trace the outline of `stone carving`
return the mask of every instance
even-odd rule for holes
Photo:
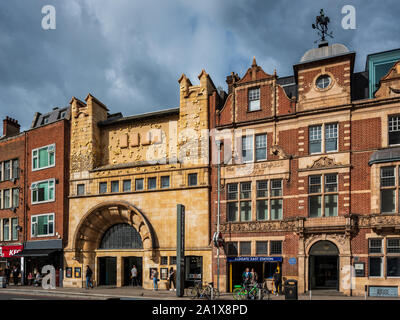
[[[221,224],[220,229],[221,227],[221,232],[254,232],[277,231],[295,231],[297,227],[297,221],[290,221],[282,220],[280,221],[261,221],[241,223],[225,223]]]
[[[369,228],[390,227],[400,227],[400,216],[396,215],[369,215],[365,216],[359,216],[358,222],[358,226],[362,228]]]
[[[311,165],[306,167],[308,168],[311,169],[316,169],[326,167],[331,167],[343,165],[340,163],[336,163],[334,160],[334,159],[324,156],[314,161],[315,162]]]
[[[389,90],[394,93],[396,94],[400,94],[400,89],[396,89],[391,87],[389,87]]]
[[[270,153],[279,157],[279,159],[287,159],[289,157],[280,146],[276,145],[275,145],[270,148]]]

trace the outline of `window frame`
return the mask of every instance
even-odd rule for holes
[[[100,181],[99,183],[98,190],[98,194],[104,194],[108,193],[108,182],[106,181]],[[105,184],[106,188],[104,192],[102,192],[101,189],[102,184],[104,186]]]
[[[32,150],[32,155],[31,159],[32,171],[36,171],[43,170],[48,168],[55,167],[56,163],[56,143],[53,143],[51,144],[33,149]],[[49,149],[47,148],[52,147],[53,147],[53,151],[51,152],[47,151],[48,159],[48,163],[50,163],[50,153],[54,153],[54,162],[52,165],[48,165],[44,167],[39,167],[40,160],[39,155],[40,154],[39,151],[45,148]],[[37,163],[38,167],[36,168],[34,168],[34,161],[35,157],[37,159]],[[34,152],[36,152],[36,156],[34,156]]]
[[[30,187],[31,191],[31,204],[33,205],[46,203],[53,202],[56,200],[56,185],[55,178],[51,178],[49,179],[38,181],[32,182]],[[48,199],[50,194],[49,192],[50,188],[53,188],[53,199],[52,199],[41,201],[38,200],[34,202],[33,199],[35,197],[33,197],[35,190],[39,190],[38,189],[38,185],[45,182],[49,183],[48,184],[51,182],[53,182],[53,186],[52,187],[48,186]],[[35,188],[31,188],[34,186],[32,185],[37,185],[37,187]]]
[[[198,186],[198,173],[188,173],[187,180],[188,178],[188,186],[191,187]],[[196,177],[196,184],[192,184],[191,181],[191,177],[195,177],[194,176]]]
[[[261,109],[261,95],[260,88],[259,86],[257,87],[253,87],[248,89],[248,98],[247,96],[248,106],[247,111],[249,112],[260,111]],[[258,101],[258,107],[253,109],[252,110],[251,105],[253,101]]]
[[[169,175],[167,176],[161,176],[160,180],[161,182],[161,189],[167,189],[171,187],[170,182],[170,177]],[[164,179],[168,178],[168,186],[164,186],[163,182],[165,182],[162,180],[166,180]]]
[[[32,215],[30,220],[31,224],[30,226],[31,230],[31,238],[48,237],[54,236],[55,234],[55,213],[43,213],[45,214],[40,214]],[[38,217],[40,216],[52,216],[52,221],[51,221],[53,225],[53,233],[48,233],[44,235],[36,235],[32,232],[34,231],[33,227],[34,223],[33,222],[33,218],[36,218],[36,223],[35,221],[37,231],[38,229]],[[49,229],[50,221],[48,218],[48,224],[47,229]]]
[[[318,218],[335,217],[339,216],[339,173],[337,172],[335,173],[326,173],[309,175],[308,178],[308,218]],[[330,216],[332,215],[326,215],[326,209],[325,200],[327,196],[337,196],[336,207],[336,215]],[[311,216],[311,197],[320,197],[321,201],[321,215],[315,216]],[[326,177],[334,175],[336,176],[336,191],[327,191],[327,181]],[[319,177],[321,183],[317,184],[311,184],[311,178]],[[311,186],[319,186],[320,188],[319,192],[311,192]],[[332,185],[334,183],[328,183]]]
[[[145,182],[144,178],[135,178],[135,191],[143,191],[145,186],[144,183]],[[140,181],[141,181],[142,185],[141,189],[138,189],[137,186],[137,182]]]
[[[308,151],[309,155],[313,155],[331,153],[339,152],[339,122],[337,121],[335,122],[330,122],[319,124],[312,125],[308,126]],[[311,142],[314,141],[319,141],[319,140],[311,140],[311,128],[317,128],[320,127],[321,133],[320,131],[321,136],[320,139],[320,151],[318,152],[311,152]],[[331,137],[327,138],[327,127],[330,126],[334,126],[332,125],[336,126],[336,130],[333,131],[336,132],[336,137]],[[336,139],[336,149],[327,151],[327,141],[330,139]]]

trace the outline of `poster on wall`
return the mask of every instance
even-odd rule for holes
[[[74,274],[75,278],[81,278],[81,267],[75,267],[74,270]]]
[[[161,274],[160,277],[161,280],[167,280],[168,276],[168,268],[161,268],[160,271]]]
[[[72,278],[72,267],[67,267],[66,270],[66,278]]]

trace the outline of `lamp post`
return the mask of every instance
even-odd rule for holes
[[[217,230],[216,234],[217,244],[217,289],[219,293],[219,288],[220,280],[219,282],[220,274],[220,252],[218,238],[219,240],[220,228],[220,195],[221,189],[220,191],[221,179],[221,169],[220,160],[221,142],[220,140],[216,140],[217,150],[217,162],[218,167],[217,172],[218,193],[217,208]]]

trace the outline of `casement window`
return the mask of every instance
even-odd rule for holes
[[[338,151],[338,123],[330,123],[332,124],[317,125],[309,127],[309,153],[313,154],[325,152],[333,152]]]
[[[309,217],[338,216],[338,189],[337,174],[314,175],[309,176]],[[321,182],[324,181],[324,184]]]
[[[242,139],[242,161],[245,162],[249,162],[253,161],[253,141],[254,137],[252,136],[243,136]]]
[[[33,171],[47,168],[55,166],[55,144],[51,144],[51,145],[46,146],[32,150],[32,169]]]
[[[176,265],[176,256],[170,256],[169,259],[169,265]]]
[[[282,241],[270,241],[270,255],[281,255],[282,253]]]
[[[55,182],[54,178],[49,180],[32,183],[31,187],[32,195],[32,204],[34,204],[53,201],[55,200]]]
[[[31,219],[31,236],[34,237],[49,236],[53,236],[54,234],[54,213],[49,213],[51,214],[45,214],[32,216]]]
[[[139,178],[141,179],[136,179],[135,182],[135,190],[138,191],[143,190],[144,188],[144,182],[143,178]]]
[[[12,218],[11,221],[11,230],[12,230],[11,232],[12,240],[16,241],[17,239],[18,241],[18,228],[17,230],[18,224],[18,218]]]
[[[112,193],[116,193],[119,192],[119,181],[111,181],[111,191]]]
[[[3,209],[3,195],[4,191],[2,190],[0,190],[0,209]]]
[[[8,209],[11,208],[11,204],[10,189],[7,189],[3,190],[3,207],[4,209]]]
[[[252,207],[251,194],[251,182],[242,182],[244,183],[240,183],[240,221],[250,221],[252,216],[252,212],[251,207]]]
[[[267,158],[267,134],[258,134],[256,135],[242,136],[242,162],[252,162],[254,158],[256,162],[268,159]],[[253,147],[255,144],[255,150]]]
[[[190,173],[192,174],[188,174],[188,186],[196,186],[198,184],[197,177],[197,173]]]
[[[2,180],[10,180],[11,178],[11,160],[9,160],[4,162],[4,179]]]
[[[85,193],[85,185],[83,184],[78,184],[77,187],[77,195],[84,195]]]
[[[267,158],[267,136],[266,134],[262,134],[260,135],[256,135],[255,138],[255,147],[256,145],[255,152],[255,157],[256,161],[262,160],[266,160]]]
[[[256,202],[257,212],[257,220],[261,221],[264,220],[281,220],[283,216],[283,210],[282,187],[282,179],[274,179],[272,180],[265,180],[257,181],[257,198]],[[268,187],[270,183],[270,194],[268,191]]]
[[[99,185],[99,193],[107,193],[107,182],[100,182]]]
[[[155,177],[150,177],[152,178],[148,178],[148,189],[156,189],[157,187],[157,181]]]
[[[383,264],[382,257],[376,257],[370,256],[369,259],[369,276],[372,277],[382,277],[383,275]]]
[[[3,226],[2,230],[3,236],[3,241],[10,241],[10,220],[9,218],[5,218],[4,220],[3,218]]]
[[[12,208],[17,208],[19,205],[19,188],[13,188],[12,191]]]
[[[268,241],[256,241],[256,254],[259,255],[268,255]]]
[[[170,177],[168,176],[162,176],[161,179],[161,188],[169,188],[170,186]]]
[[[168,265],[168,257],[166,256],[162,256],[160,260],[161,260],[160,263],[160,265]]]
[[[238,254],[238,242],[227,242],[226,247],[227,245],[227,255],[230,256],[237,256]]]
[[[388,129],[389,139],[388,144],[391,145],[399,145],[400,143],[400,115],[396,115],[392,116],[389,116],[388,125]]]
[[[249,241],[242,241],[244,242],[240,242],[240,255],[242,256],[251,255],[251,242]]]
[[[126,192],[131,191],[131,180],[123,180],[123,192]]]
[[[386,271],[387,277],[400,277],[400,238],[387,238],[386,254]]]
[[[249,111],[253,111],[260,110],[260,88],[253,88],[248,90],[248,109]]]
[[[369,239],[369,253],[375,254],[379,254],[383,253],[382,246],[382,239]]]
[[[395,213],[397,204],[396,203],[396,194],[398,194],[398,185],[396,177],[396,167],[392,166],[390,167],[382,167],[380,171],[380,192],[381,196],[380,200],[381,204],[381,213]]]
[[[227,206],[227,221],[238,221],[238,201],[237,203],[238,195],[238,185],[237,183],[227,184],[227,201],[228,199]]]

